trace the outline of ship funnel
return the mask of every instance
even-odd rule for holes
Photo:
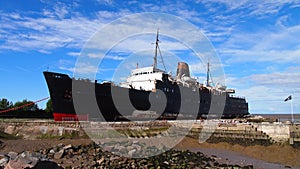
[[[184,62],[178,62],[177,73],[177,77],[182,77],[182,75],[187,76],[185,77],[190,77],[190,73],[188,64]]]

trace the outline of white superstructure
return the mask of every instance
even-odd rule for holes
[[[159,69],[152,67],[144,67],[142,68],[138,68],[131,71],[131,75],[127,78],[126,82],[122,83],[121,82],[121,87],[130,88],[141,90],[150,91],[155,90],[155,84],[156,80],[162,80],[162,74],[165,73],[165,72]]]

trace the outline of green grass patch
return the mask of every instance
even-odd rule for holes
[[[20,139],[21,137],[13,135],[0,131],[0,139],[6,139],[11,140],[14,139],[12,140],[16,139]]]

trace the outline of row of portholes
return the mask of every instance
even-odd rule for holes
[[[148,74],[156,73],[158,71],[153,71],[155,72],[146,72],[136,73],[133,75],[137,75]]]
[[[51,75],[55,78],[61,79],[62,77],[59,75]]]

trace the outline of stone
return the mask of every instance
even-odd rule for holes
[[[14,152],[10,152],[7,154],[10,159],[11,160],[15,159],[18,155],[18,153]]]
[[[5,167],[5,169],[17,169],[32,168],[39,162],[42,157],[41,154],[34,154],[30,152],[26,151],[28,152],[24,152],[18,155],[14,159],[9,161]]]
[[[28,151],[27,151],[25,152],[24,152],[18,155],[16,159],[14,160],[18,161],[21,161],[25,163],[30,164],[33,166],[35,166],[42,157],[43,159],[43,156],[39,153],[32,153]]]
[[[109,161],[114,161],[119,159],[121,157],[115,156],[111,156],[113,157],[110,157]]]
[[[97,160],[97,162],[100,166],[103,161],[104,161],[104,157],[103,157],[99,160]]]
[[[72,148],[72,145],[70,144],[65,146],[62,148],[65,150],[67,150]]]
[[[141,151],[142,149],[142,147],[136,144],[133,144],[132,147],[134,147],[137,151]]]
[[[139,142],[138,140],[135,140],[131,143],[136,144],[140,143]]]
[[[179,153],[174,153],[173,152],[172,157],[176,157],[180,155]]]
[[[136,149],[132,146],[127,146],[127,151],[130,151]]]
[[[6,164],[7,164],[9,160],[8,157],[2,157],[0,160],[0,168],[6,166]]]
[[[128,153],[129,157],[132,157],[133,155],[136,151],[134,148],[132,151],[131,149]]]
[[[19,161],[17,161],[11,160],[13,161],[9,161],[7,165],[6,165],[4,169],[22,169],[35,167],[29,164],[24,163]]]
[[[59,145],[58,143],[56,147],[57,149],[58,150],[62,149],[65,145],[63,143],[59,143]]]
[[[64,153],[64,149],[60,150],[60,151],[55,153],[54,155],[54,159],[61,159],[63,157]]]

